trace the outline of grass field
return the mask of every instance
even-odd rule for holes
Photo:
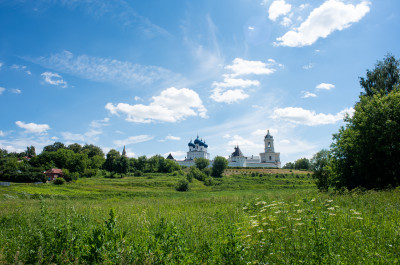
[[[206,186],[201,182],[194,179],[189,192],[177,192],[174,187],[181,176],[158,174],[146,174],[141,177],[127,177],[122,179],[96,178],[84,179],[58,186],[51,184],[13,184],[9,187],[0,187],[0,264],[149,264],[398,264],[400,257],[400,190],[363,192],[357,191],[340,194],[318,192],[308,172],[260,172],[256,170],[248,172],[232,169],[216,186]]]

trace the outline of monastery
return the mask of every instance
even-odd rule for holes
[[[240,146],[236,146],[233,153],[231,155],[228,160],[229,164],[227,165],[230,167],[253,167],[276,168],[281,168],[280,153],[275,152],[274,147],[274,140],[268,129],[267,135],[264,138],[264,143],[265,145],[264,152],[259,154],[259,156],[254,156],[248,157],[244,156],[239,147]],[[188,144],[189,150],[184,160],[178,160],[176,161],[179,165],[184,166],[191,166],[195,165],[194,158],[201,158],[210,159],[210,155],[207,150],[208,146],[205,141],[198,136],[192,143],[192,139]],[[169,159],[173,159],[171,153],[167,158]],[[210,165],[212,165],[212,161],[210,161]]]

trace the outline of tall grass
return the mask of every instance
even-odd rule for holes
[[[0,263],[9,264],[160,264],[376,264],[397,264],[400,259],[400,191],[368,192],[354,192],[343,194],[323,194],[303,186],[296,188],[272,188],[270,184],[260,187],[258,183],[262,177],[275,181],[275,176],[237,178],[237,184],[258,187],[258,189],[230,189],[215,191],[196,182],[193,189],[186,193],[177,192],[166,184],[158,184],[151,189],[128,184],[151,181],[146,175],[143,179],[132,179],[112,180],[122,191],[120,197],[115,190],[102,196],[100,192],[94,196],[87,196],[77,184],[84,186],[89,182],[97,186],[96,190],[105,190],[110,186],[101,179],[64,186],[62,191],[56,186],[16,186],[12,189],[0,189]],[[169,183],[167,179],[160,181],[166,176],[154,176],[154,181]],[[225,180],[235,185],[233,178]],[[21,193],[29,187],[31,193]],[[129,196],[137,190],[138,194]],[[45,191],[44,195],[37,191]]]

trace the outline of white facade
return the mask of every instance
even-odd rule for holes
[[[264,153],[260,153],[260,157],[254,156],[248,157],[244,157],[238,146],[235,149],[235,153],[234,151],[227,161],[229,162],[228,166],[233,167],[260,167],[277,168],[281,167],[280,157],[280,153],[274,152],[274,143],[273,136],[271,136],[268,129],[267,134],[264,139],[265,147]]]
[[[199,158],[201,158],[210,159],[210,155],[207,151],[208,146],[203,139],[199,139],[199,135],[192,143],[192,139],[188,144],[189,150],[187,153],[187,155],[183,161],[177,161],[178,164],[182,166],[190,166],[195,165],[194,160],[194,159]]]

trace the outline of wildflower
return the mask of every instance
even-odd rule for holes
[[[261,233],[264,231],[262,230],[261,229],[256,232]]]
[[[299,204],[294,204],[294,206],[299,207]]]
[[[243,207],[243,210],[247,210],[249,208],[247,207]]]
[[[297,223],[294,225],[299,226],[301,226],[305,224],[303,223]]]
[[[331,216],[335,216],[337,214],[331,213],[328,214]]]
[[[330,207],[326,209],[333,211],[336,209],[333,207]]]
[[[315,202],[315,198],[314,198],[310,200],[312,201],[310,202]]]
[[[281,211],[279,210],[274,213],[277,214],[281,213]]]

